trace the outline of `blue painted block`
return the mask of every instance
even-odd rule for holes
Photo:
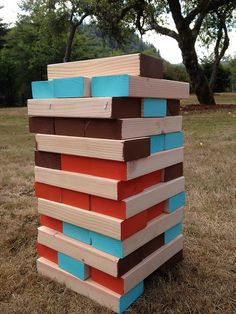
[[[162,117],[166,116],[167,112],[167,100],[165,99],[159,99],[149,98],[145,98],[143,102],[143,117]]]
[[[53,80],[54,84],[54,94],[55,98],[76,97],[83,97],[84,95],[84,78],[82,77],[74,77],[70,78],[61,78],[55,79]]]
[[[161,135],[155,135],[151,136],[151,154],[153,154],[157,152],[163,151],[165,146],[165,135],[163,134],[159,134]]]
[[[185,192],[181,192],[169,198],[168,203],[168,211],[171,213],[175,211],[177,209],[185,205],[186,201],[186,196]]]
[[[182,224],[180,224],[182,223],[178,224],[166,231],[164,235],[164,243],[166,244],[168,243],[181,234],[182,234]]]
[[[93,77],[91,83],[91,89],[92,97],[124,97],[129,96],[129,75],[125,74],[121,75],[119,75],[103,76]]]
[[[32,97],[35,99],[43,99],[54,98],[54,91],[53,82],[52,80],[50,81],[38,81],[32,82],[31,87],[32,85]]]
[[[143,293],[144,289],[144,283],[143,281],[140,283],[120,298],[120,301],[118,313],[121,314]]]
[[[92,246],[102,251],[117,257],[122,258],[123,256],[123,246],[122,241],[94,232],[91,231],[90,234],[91,239],[92,243]]]
[[[60,252],[58,252],[58,266],[62,269],[75,276],[82,280],[85,280],[88,276],[86,269],[87,266],[83,263],[79,261]]]
[[[80,241],[87,244],[91,244],[90,235],[90,233],[88,229],[86,229],[79,227],[75,225],[64,222],[63,223],[63,234],[67,236]]]
[[[183,145],[183,133],[184,132],[181,131],[177,132],[169,133],[165,134],[165,150],[168,150],[180,147],[184,146]]]

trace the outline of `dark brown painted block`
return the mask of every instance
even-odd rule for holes
[[[141,98],[123,97],[115,97],[113,98],[112,99],[112,118],[137,118],[141,117],[141,104],[142,100]]]
[[[85,137],[100,138],[113,139],[117,139],[117,140],[121,139],[122,135],[122,122],[121,120],[109,119],[89,119],[85,122],[84,135]]]
[[[127,272],[139,263],[148,256],[164,245],[164,234],[161,234],[141,247],[124,258],[120,259],[118,262],[118,278]]]
[[[35,165],[41,167],[49,168],[54,169],[61,169],[61,155],[56,153],[45,152],[39,151],[35,151]]]
[[[168,101],[167,99],[167,116],[176,116],[180,114],[180,100],[169,99]]]
[[[150,138],[144,138],[140,139],[137,139],[124,142],[124,150],[123,148],[124,160],[126,161],[130,161],[145,157],[149,156],[150,154]]]
[[[84,135],[85,119],[75,118],[55,118],[55,134],[57,135],[74,136],[83,137]]]
[[[164,173],[164,182],[168,182],[169,181],[177,178],[183,176],[183,163],[179,163],[174,165],[173,165],[169,167],[165,168]]]
[[[140,54],[140,76],[145,77],[162,79],[163,77],[163,63],[162,59],[149,56],[142,54]]]
[[[55,130],[54,125],[54,118],[48,117],[29,117],[29,131],[32,133],[50,134],[54,134]]]

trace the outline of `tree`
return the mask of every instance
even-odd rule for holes
[[[4,44],[5,40],[4,39],[5,34],[6,36],[7,30],[7,24],[2,22],[4,21],[3,20],[0,16],[0,48],[2,48]],[[0,10],[4,7],[0,6]]]
[[[219,65],[219,61],[227,48],[227,42],[220,52],[219,50],[221,46],[220,42],[223,37],[228,41],[225,30],[226,24],[224,17],[228,18],[235,7],[235,0],[192,0],[188,1],[172,0],[163,0],[159,1],[153,0],[97,0],[96,15],[98,19],[100,27],[107,33],[120,39],[125,29],[136,29],[142,34],[150,30],[155,30],[157,33],[168,36],[176,40],[182,53],[183,62],[190,79],[193,88],[201,104],[215,104],[214,96],[203,69],[200,64],[195,47],[196,42],[200,35],[205,22],[213,14],[214,18],[211,24],[213,28],[219,27],[215,52],[216,59],[215,68]],[[170,27],[170,16],[174,24],[174,28]],[[109,12],[109,18],[106,17],[106,12]]]

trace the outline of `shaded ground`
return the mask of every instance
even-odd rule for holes
[[[236,178],[235,174],[236,164],[236,110],[224,111],[185,114],[184,119],[185,143],[185,170],[188,199],[186,209],[185,230],[185,258],[183,262],[171,271],[161,276],[157,272],[150,276],[146,282],[144,295],[130,308],[129,313],[174,313],[208,313],[231,314],[235,312],[236,302],[235,288],[236,276],[236,266],[235,243]],[[0,230],[0,313],[111,313],[95,303],[66,289],[62,286],[41,277],[37,275],[35,265],[36,256],[35,251],[36,229],[38,225],[36,203],[33,197],[33,153],[34,141],[33,136],[28,133],[26,109],[0,109],[0,215],[1,219]]]

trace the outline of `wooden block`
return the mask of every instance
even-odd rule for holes
[[[36,244],[37,250],[37,252],[39,256],[47,259],[48,260],[57,264],[58,262],[58,255],[57,251],[54,250],[37,242]]]
[[[35,196],[39,198],[47,199],[48,200],[57,202],[61,202],[61,189],[58,187],[50,185],[37,182],[35,182]]]
[[[93,157],[103,159],[122,161],[130,161],[149,156],[150,154],[150,142],[149,138],[142,138],[129,140],[125,140],[117,141],[119,140],[98,139],[78,137],[74,137],[60,136],[40,134],[36,134],[36,141],[38,150],[43,151],[66,154],[80,156]]]
[[[65,78],[57,79],[49,81],[42,81],[32,82],[32,94],[33,98],[38,99],[64,98],[69,97],[90,97],[90,79],[83,77],[75,77],[73,78]]]
[[[105,306],[117,313],[122,313],[143,293],[144,287],[143,282],[140,283],[126,294],[122,296],[116,293],[97,284],[90,279],[83,281],[76,277],[60,269],[56,264],[49,261],[43,258],[39,258],[37,261],[37,269],[40,274],[45,276],[60,283],[65,284],[67,288],[68,288],[97,302],[103,306]]]
[[[183,132],[173,132],[175,133],[171,133],[165,134],[165,150],[168,150],[180,147],[184,146],[183,145]]]
[[[151,148],[151,154],[152,154],[163,151],[165,148],[165,135],[163,134],[159,134],[161,135],[153,135],[150,137],[151,141],[150,146],[151,146],[150,150]]]
[[[28,99],[28,116],[51,117],[57,117],[80,118],[141,118],[141,99],[139,98],[122,97],[114,98],[93,98],[84,98],[46,99]]]
[[[40,222],[42,226],[45,226],[52,229],[62,233],[63,231],[63,225],[62,221],[59,220],[48,216],[42,215],[40,215]]]
[[[62,253],[58,252],[58,266],[65,271],[77,277],[82,280],[86,280],[90,275],[90,269],[88,266],[81,262],[69,256]]]
[[[166,201],[164,201],[151,207],[147,209],[147,221],[149,221],[157,217],[163,213],[166,207]]]
[[[132,269],[121,277],[115,277],[93,268],[91,270],[91,278],[96,282],[107,288],[112,290],[120,294],[123,294],[127,292],[135,286],[137,282],[144,279],[166,262],[183,248],[183,236],[179,236],[179,237],[161,247],[151,254],[146,257],[143,261],[138,264]]]
[[[73,118],[55,118],[55,134],[57,135],[76,136],[83,137],[84,135],[85,123],[85,119]]]
[[[134,54],[119,56],[86,60],[80,61],[75,61],[66,63],[54,64],[48,65],[48,79],[52,79],[56,78],[65,77],[81,76],[85,75],[91,77],[97,75],[102,75],[121,74],[126,73],[132,75],[137,75],[146,77],[161,78],[163,77],[163,63],[161,59],[153,57],[138,53],[139,54]]]
[[[141,212],[138,214],[128,219],[124,220],[117,219],[89,211],[85,211],[81,209],[63,204],[48,201],[43,199],[38,199],[38,210],[41,215],[47,216],[64,222],[63,227],[63,232],[69,236],[86,243],[90,243],[88,231],[89,230],[104,234],[108,236],[116,239],[123,240],[127,238],[146,227],[147,220],[146,217],[146,211]],[[83,239],[81,238],[83,235]]]
[[[164,182],[168,182],[169,181],[177,178],[181,176],[183,176],[183,162],[176,164],[165,168],[164,171]]]
[[[37,133],[50,134],[54,134],[55,130],[54,125],[54,118],[48,117],[29,117],[29,129],[31,133]]]
[[[183,250],[180,250],[179,252],[172,257],[164,264],[158,269],[158,271],[165,272],[169,271],[169,270],[175,266],[176,266],[176,264],[183,260]]]
[[[166,99],[150,98],[144,98],[142,101],[142,116],[145,117],[165,117],[167,114],[167,101]]]
[[[182,224],[180,223],[172,227],[166,231],[165,230],[164,239],[165,244],[167,244],[174,240],[175,238],[179,237],[182,233]]]
[[[184,177],[181,177],[165,183],[161,183],[147,189],[143,191],[143,192],[119,202],[112,200],[100,197],[95,196],[91,195],[91,202],[90,209],[93,211],[112,216],[117,217],[121,217],[121,219],[126,219],[140,212],[166,200],[172,196],[184,191]]]
[[[70,172],[46,168],[39,167],[35,167],[35,181],[46,184],[51,185],[57,186],[61,188],[67,189],[84,193],[88,193],[102,197],[115,200],[121,200],[129,197],[136,194],[140,193],[147,188],[161,182],[162,178],[162,173],[160,169],[156,171],[134,179],[127,181],[122,181],[77,173]]]
[[[66,189],[61,189],[61,202],[65,204],[77,207],[88,210],[90,209],[90,196],[87,194],[79,192]]]
[[[90,234],[89,230],[66,222],[63,222],[63,234],[74,239],[87,244],[91,244]]]
[[[33,98],[37,99],[46,98],[53,98],[54,94],[54,90],[53,81],[51,80],[47,81],[38,81],[32,82],[31,86],[32,88],[32,94]]]
[[[174,99],[169,99],[167,103],[167,116],[178,116],[180,112],[180,100]]]
[[[78,156],[69,155],[61,154],[61,170],[76,172],[81,173],[108,178],[120,180],[127,180],[135,178],[160,169],[166,168],[179,163],[183,161],[183,148],[178,148],[178,149],[156,153],[146,158],[139,159],[135,161],[131,161],[126,163],[124,162],[94,158]],[[167,174],[172,173],[173,171],[171,169],[167,169]]]
[[[91,89],[92,97],[130,97],[153,98],[163,98],[174,99],[189,98],[189,83],[156,79],[135,76],[131,76],[126,74],[121,75],[97,76],[92,78],[91,85]]]
[[[60,252],[69,256],[88,265],[100,270],[115,277],[120,277],[131,269],[139,263],[149,255],[164,245],[164,232],[156,237],[140,247],[125,257],[120,259],[117,258],[111,255],[98,250],[94,248],[90,245],[75,240],[61,233],[55,231],[46,227],[38,227],[38,243],[43,245],[56,251]]]
[[[61,156],[60,154],[45,152],[35,151],[35,164],[36,166],[60,170],[61,168]]]
[[[182,207],[186,204],[186,196],[185,192],[181,192],[169,198],[167,202],[166,211],[170,213],[174,212],[177,208]]]

